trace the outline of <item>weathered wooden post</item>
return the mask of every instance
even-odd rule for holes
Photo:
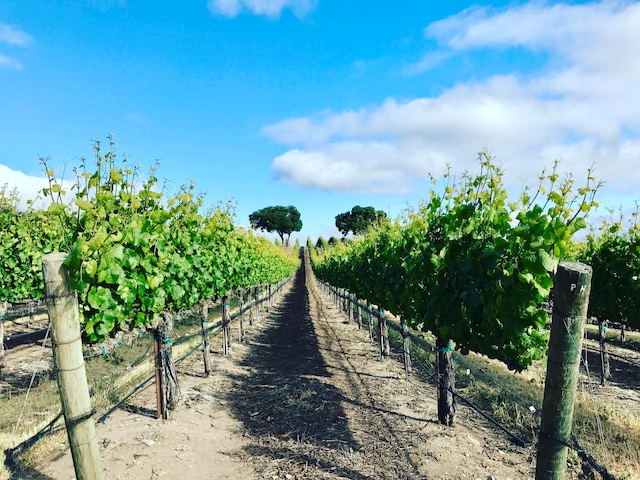
[[[359,331],[362,327],[362,324],[360,307],[358,298],[357,295],[354,299],[355,304],[354,305],[354,319],[357,323]]]
[[[164,418],[168,418],[166,411],[166,404],[164,392],[162,368],[163,369],[162,357],[160,353],[160,338],[157,332],[154,332],[153,340],[154,350],[155,377],[156,397],[156,419]]]
[[[601,386],[605,386],[607,381],[611,377],[610,370],[610,357],[607,351],[607,329],[608,325],[606,320],[599,320],[599,344],[600,348],[601,370]]]
[[[255,309],[255,320],[258,321],[260,320],[261,312],[261,303],[259,302],[260,296],[259,292],[259,288],[257,285],[254,289]]]
[[[453,426],[456,410],[456,405],[454,393],[455,389],[455,369],[453,361],[452,348],[451,340],[446,340],[436,337],[436,349],[438,377],[438,389],[437,393],[439,422],[444,425]]]
[[[367,318],[369,330],[370,343],[375,343],[374,330],[372,316],[371,304],[370,304],[368,300],[367,299],[366,308]]]
[[[163,312],[160,317],[155,334],[159,347],[158,359],[162,375],[161,379],[164,396],[163,401],[163,418],[168,420],[168,410],[172,410],[177,407],[181,398],[181,393],[177,376],[177,372],[172,354],[172,344],[173,322],[172,315],[167,312]]]
[[[9,306],[8,302],[0,302],[0,379],[3,375],[3,370],[6,366],[5,354],[4,347],[4,318],[8,310]]]
[[[54,364],[57,372],[57,380],[75,472],[77,480],[103,480],[104,474],[96,434],[83,356],[78,305],[76,293],[71,291],[68,272],[64,262],[67,256],[63,253],[53,253],[44,256],[42,261],[45,293],[51,328]]]
[[[27,307],[27,311],[29,316],[28,324],[29,328],[34,323],[36,307],[36,301],[31,299],[28,303]]]
[[[230,297],[228,293],[223,296],[222,301],[222,322],[223,344],[223,352],[224,356],[229,355],[230,351],[231,334],[230,333],[230,324],[231,320],[230,315],[230,305],[229,301]]]
[[[390,353],[390,347],[388,333],[388,327],[384,313],[384,311],[379,306],[376,315],[378,321],[379,339],[380,354],[380,358],[384,358],[389,357]]]
[[[589,372],[589,368],[588,349],[586,343],[583,341],[588,338],[587,332],[586,328],[584,329],[583,330],[583,339],[582,356],[581,360],[584,366],[586,372]]]
[[[410,353],[410,344],[409,329],[407,324],[404,319],[401,319],[401,323],[403,342],[403,353],[405,372],[406,379],[408,379],[410,374],[412,370],[411,358]]]
[[[6,366],[4,346],[4,313],[2,310],[2,304],[0,304],[0,378],[4,378],[4,369]]]
[[[201,326],[203,338],[203,351],[204,371],[205,377],[209,376],[211,371],[210,350],[210,342],[208,330],[209,316],[209,306],[208,301],[203,301],[201,309],[202,317]]]
[[[244,334],[245,336],[244,327],[244,309],[243,311],[244,303],[244,294],[242,290],[238,290],[237,294],[238,300],[239,317],[238,321],[239,337],[238,341],[242,344],[244,340]]]
[[[536,463],[536,480],[558,480],[563,479],[566,467],[568,445],[571,445],[571,438],[574,403],[579,375],[581,348],[591,286],[592,268],[577,262],[561,262],[558,267],[553,289],[554,299],[552,321],[549,344],[548,360]]]

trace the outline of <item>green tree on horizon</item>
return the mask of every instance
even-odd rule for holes
[[[356,205],[349,211],[338,214],[335,218],[335,224],[339,231],[345,236],[351,231],[355,235],[365,233],[369,227],[384,219],[388,218],[387,214],[383,211],[379,210],[375,210],[373,206],[363,207]]]
[[[269,232],[276,232],[279,236],[282,243],[288,246],[291,233],[295,231],[300,231],[302,227],[301,215],[295,206],[278,206],[266,207],[255,211],[249,215],[250,222],[253,228]]]

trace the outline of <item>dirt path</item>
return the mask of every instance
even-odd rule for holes
[[[517,447],[474,413],[460,406],[457,428],[437,425],[435,388],[415,378],[405,381],[403,365],[394,359],[379,360],[376,347],[368,341],[368,331],[360,330],[335,308],[303,267],[268,316],[250,328],[246,345],[234,344],[230,357],[214,356],[214,374],[203,379],[201,358],[196,354],[178,366],[184,401],[167,422],[156,420],[153,386],[134,397],[126,408],[116,411],[97,431],[107,479],[194,479],[352,479],[359,480],[388,479],[528,479],[534,477],[535,451]],[[33,451],[33,465],[19,478],[37,480],[63,480],[75,478],[65,436],[60,434]],[[219,352],[221,346],[215,342],[211,347]]]

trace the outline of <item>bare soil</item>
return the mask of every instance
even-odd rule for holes
[[[267,316],[249,328],[246,344],[234,343],[231,356],[214,355],[214,373],[205,379],[200,355],[193,355],[178,366],[184,400],[166,421],[155,419],[155,394],[153,386],[143,390],[96,428],[107,479],[357,479],[528,479],[534,476],[535,450],[518,447],[476,413],[460,405],[455,428],[437,424],[435,388],[417,377],[406,380],[402,364],[395,359],[379,360],[377,348],[369,342],[368,332],[357,328],[321,293],[312,277],[302,267],[284,295]],[[74,479],[72,462],[65,436],[62,432],[35,447],[18,478],[27,480]],[[213,344],[214,352],[222,351],[220,345]]]

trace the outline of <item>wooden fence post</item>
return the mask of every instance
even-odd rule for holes
[[[548,354],[548,360],[540,430],[538,444],[536,470],[536,480],[561,480],[565,473],[568,447],[571,443],[571,438],[574,402],[579,375],[581,348],[591,286],[592,267],[576,262],[561,262],[557,271],[553,289],[554,302]]]
[[[605,386],[607,381],[611,377],[610,368],[610,357],[607,351],[607,332],[608,322],[603,319],[599,319],[599,344],[600,348],[601,370],[601,386]]]
[[[456,410],[456,403],[454,394],[455,388],[455,370],[452,353],[452,345],[451,341],[436,337],[436,349],[438,380],[438,389],[437,393],[438,405],[438,417],[441,424],[453,427]]]
[[[166,404],[164,392],[162,368],[163,370],[162,358],[160,351],[160,337],[156,330],[153,337],[154,353],[155,375],[156,397],[156,419],[168,418],[166,411]]]
[[[221,312],[222,320],[223,346],[223,353],[225,356],[230,354],[230,344],[231,340],[230,329],[230,322],[231,320],[229,310],[230,312],[230,305],[229,301],[230,297],[228,293],[222,297],[222,314]]]
[[[4,347],[4,317],[8,310],[9,306],[8,302],[0,302],[0,378],[3,378],[3,370],[6,366],[5,354]]]
[[[259,292],[259,288],[257,285],[254,289],[255,312],[255,320],[256,322],[260,320],[261,314],[261,303],[259,303],[260,296]]]
[[[243,343],[245,334],[244,329],[244,309],[243,311],[244,305],[244,293],[240,288],[237,293],[238,299],[238,304],[239,320],[238,324],[239,332],[238,331],[239,337],[239,343]]]
[[[368,323],[369,331],[370,342],[373,343],[375,342],[374,331],[372,313],[372,307],[368,300],[367,299],[366,306],[367,319]]]
[[[205,300],[202,304],[202,319],[201,324],[203,339],[203,353],[204,369],[205,377],[209,376],[211,371],[210,350],[210,342],[208,330],[209,316],[209,306],[208,301]]]
[[[32,300],[30,300],[27,306],[27,310],[29,317],[28,324],[29,328],[33,324],[35,315],[36,307],[36,301]]]
[[[43,256],[42,263],[46,301],[50,319],[54,362],[57,373],[58,387],[77,480],[104,480],[104,475],[95,428],[83,356],[77,296],[70,288],[69,275],[64,262],[67,256],[63,253],[54,253]]]
[[[342,307],[343,314],[344,313],[348,313],[348,297],[347,290],[345,289],[341,289]]]
[[[177,407],[182,396],[179,386],[175,364],[172,355],[172,348],[173,318],[171,314],[167,312],[162,312],[155,334],[159,347],[159,356],[158,360],[162,374],[162,390],[164,394],[163,401],[163,418],[168,420],[168,410],[172,410]]]
[[[401,318],[401,323],[403,342],[403,355],[406,379],[408,379],[410,374],[412,370],[411,358],[410,353],[410,344],[409,329],[407,323]]]
[[[379,339],[380,358],[385,358],[390,356],[390,347],[388,333],[388,326],[384,315],[384,311],[378,306],[378,310],[376,312],[376,316],[378,321]]]

